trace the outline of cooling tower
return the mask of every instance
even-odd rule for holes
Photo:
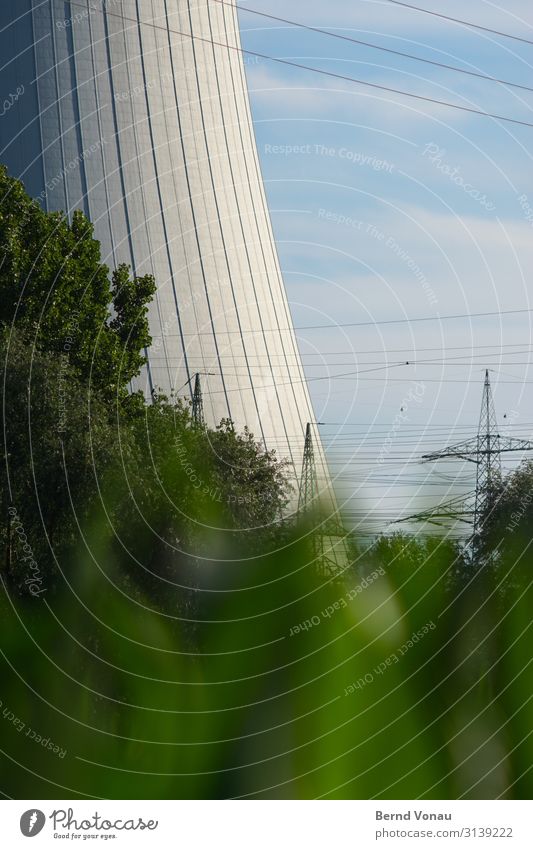
[[[291,460],[296,479],[301,471],[306,423],[314,420],[274,243],[254,137],[235,9],[216,0],[2,0],[0,9],[1,83],[3,95],[14,101],[0,120],[0,159],[46,210],[84,211],[93,222],[107,265],[128,262],[137,276],[152,272],[159,287],[149,315],[153,341],[142,389],[190,393],[196,373],[201,373],[206,418],[211,425],[228,416],[240,430],[246,425],[269,447]],[[316,434],[315,453],[319,482],[332,499],[323,452]]]

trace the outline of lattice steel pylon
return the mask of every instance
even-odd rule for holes
[[[201,380],[200,373],[196,373],[195,378],[195,382],[192,400],[192,412],[191,414],[193,427],[201,429],[205,429],[205,423],[202,392],[201,387]]]
[[[311,423],[307,423],[305,441],[300,487],[298,507],[298,515],[301,517],[317,507],[318,485],[311,425]]]
[[[502,437],[499,433],[489,374],[486,370],[478,432],[477,437],[456,444],[431,454],[423,455],[422,459],[426,461],[435,461],[447,458],[459,458],[475,463],[477,467],[475,498],[473,517],[473,532],[470,540],[475,554],[480,538],[483,521],[496,503],[502,490],[501,453],[533,450],[533,442],[509,437]],[[472,514],[464,503],[462,510],[459,503],[454,511],[456,518]],[[425,518],[438,515],[440,507],[425,514],[418,514],[409,519]]]
[[[310,522],[310,537],[315,563],[325,577],[337,579],[342,573],[348,562],[348,552],[345,541],[346,534],[337,511],[328,516],[324,515],[320,501],[320,496],[316,466],[312,430],[312,423],[307,423],[303,458],[298,507],[298,519]]]
[[[487,515],[496,502],[501,489],[502,468],[501,463],[501,439],[499,433],[488,369],[486,372],[478,431],[477,444],[477,459],[476,492],[474,512],[474,539],[480,534],[483,517]]]

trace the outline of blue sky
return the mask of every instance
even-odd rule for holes
[[[248,57],[246,63],[257,140],[281,263],[296,326],[370,321],[370,326],[297,332],[319,421],[333,423],[322,429],[343,500],[354,495],[383,522],[399,508],[411,512],[433,498],[454,496],[473,487],[472,466],[445,464],[432,468],[403,460],[475,433],[485,367],[490,367],[501,425],[521,437],[533,432],[533,392],[531,315],[383,325],[388,320],[532,308],[530,278],[533,268],[533,130]],[[252,0],[239,4],[243,48],[533,123],[533,93],[459,74],[264,19],[245,11],[247,7],[532,87],[533,46],[475,31],[380,0],[305,0]],[[533,8],[523,0],[508,0],[505,9],[484,0],[461,3],[449,0],[444,13],[533,40]],[[438,12],[444,8],[433,0],[419,4]],[[332,375],[358,370],[360,375],[334,379]]]

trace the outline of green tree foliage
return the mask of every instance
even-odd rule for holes
[[[276,524],[283,514],[293,490],[287,483],[287,461],[279,461],[274,450],[267,450],[255,440],[254,436],[247,427],[242,435],[236,433],[230,420],[224,419],[214,431],[207,434],[209,449],[214,458],[218,489],[224,491],[227,504],[239,528],[245,528],[251,533],[262,539],[261,531]]]
[[[148,588],[159,605],[181,601],[178,592],[173,602],[167,587],[195,586],[194,566],[227,553],[229,559],[234,544],[256,551],[275,545],[281,511],[286,506],[290,490],[284,463],[254,440],[250,433],[238,434],[227,421],[214,430],[201,430],[192,426],[189,404],[157,396],[153,403],[132,409],[126,405],[117,418],[113,403],[91,391],[70,365],[67,357],[38,351],[17,331],[4,331],[0,336],[0,360],[4,366],[0,397],[4,413],[2,481],[0,496],[6,577],[20,591],[24,591],[26,571],[19,547],[10,540],[8,509],[14,507],[51,591],[59,584],[62,558],[80,541],[80,524],[94,514],[108,525],[114,538],[115,557],[121,564],[125,584]]]
[[[94,390],[109,397],[126,397],[129,383],[138,373],[145,360],[143,350],[151,341],[147,322],[148,304],[156,291],[152,276],[131,279],[129,268],[123,265],[116,269],[110,279],[109,270],[101,261],[100,245],[93,237],[93,226],[81,212],[76,211],[70,223],[63,213],[48,214],[27,195],[21,183],[9,177],[5,169],[0,167],[0,326],[17,328],[33,341],[38,349],[60,354],[68,349],[70,367],[83,381],[90,382]]]
[[[20,592],[24,590],[28,570],[17,536],[12,534],[9,549],[8,507],[14,508],[48,586],[56,584],[59,563],[57,559],[64,548],[79,544],[79,522],[84,520],[98,495],[95,473],[98,469],[109,469],[116,456],[116,431],[108,406],[101,398],[90,393],[64,355],[60,357],[33,349],[30,343],[17,332],[4,330],[0,335],[0,361],[2,365],[2,381],[0,395],[3,410],[2,471],[0,494],[4,563],[10,562],[7,576]],[[131,441],[129,433],[123,435],[123,451]]]
[[[504,596],[510,590],[524,588],[531,582],[530,553],[531,536],[533,525],[533,461],[525,461],[515,470],[509,473],[504,479],[497,498],[482,518],[480,548],[484,559],[490,563],[490,576],[492,584],[498,586],[498,594]],[[504,572],[510,557],[514,557],[514,565],[508,574]]]
[[[208,568],[212,562],[218,562],[223,570],[225,561],[231,562],[237,549],[242,556],[263,553],[277,545],[282,531],[280,518],[291,493],[285,463],[255,440],[250,432],[238,434],[227,420],[214,429],[193,427],[189,404],[175,399],[157,395],[140,416],[123,416],[120,426],[132,435],[134,451],[128,462],[123,461],[121,478],[115,478],[110,500],[122,504],[120,549],[115,546],[115,557],[126,557],[124,569],[130,574],[135,574],[140,584],[158,598],[158,604],[166,608],[174,603],[172,591],[178,586],[196,587],[199,568]]]

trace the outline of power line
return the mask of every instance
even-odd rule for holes
[[[271,352],[270,358],[276,356],[282,358],[293,356],[299,361],[302,357],[318,357],[329,356],[379,354],[406,353],[411,352],[415,353],[441,351],[470,351],[494,348],[500,351],[505,348],[524,347],[527,349],[515,352],[511,351],[501,355],[510,356],[531,353],[533,349],[531,342],[514,343],[499,345],[495,343],[488,345],[450,346],[430,347],[415,347],[395,349],[388,348],[357,350],[353,349],[337,351],[301,352],[299,358],[295,355]],[[246,354],[233,353],[225,355],[220,353],[220,359],[248,358],[268,359],[268,355],[250,353]],[[159,356],[152,356],[151,360],[158,359],[167,361],[169,357]],[[498,356],[497,352],[493,354],[488,353],[483,356]],[[163,337],[155,336],[154,338],[158,339]],[[164,334],[164,338],[170,334]]]
[[[405,424],[403,430],[434,428],[445,430],[447,434],[450,429],[455,430],[469,430],[478,428],[478,424],[462,424],[452,423],[448,424],[444,423],[435,424],[429,423],[419,424],[414,423],[412,424]],[[325,422],[321,427],[374,427],[377,422],[348,422]],[[517,422],[512,426],[521,427],[533,426],[533,422]],[[379,422],[381,426],[384,426],[383,422]]]
[[[347,374],[335,375],[330,375],[299,380],[293,380],[283,383],[273,383],[261,385],[253,385],[256,391],[284,386],[290,386],[311,381],[338,380],[352,380],[359,374],[355,371],[351,376]],[[472,376],[472,378],[463,380],[442,378],[444,379],[423,378],[424,383],[428,383],[462,385],[470,385],[479,381],[479,377]],[[384,378],[376,377],[370,378],[358,377],[359,382],[377,382],[385,381],[389,383],[399,383],[404,384],[413,379],[412,377],[398,378]],[[518,386],[533,385],[533,380],[523,380],[519,378],[515,380],[499,380],[497,385],[509,385]],[[204,392],[204,396],[209,396],[224,393],[223,389],[218,390],[213,390]],[[236,388],[228,388],[226,392],[243,392],[243,386]]]
[[[413,366],[426,367],[448,366],[454,368],[471,368],[480,365],[472,360],[465,362],[463,357],[440,358],[421,360],[414,359],[407,361],[389,363],[380,361],[358,362],[356,356],[353,360],[345,362],[329,362],[305,363],[305,369],[328,369],[334,367],[345,367],[355,365],[377,367],[367,369],[368,372],[381,370],[389,368]],[[224,374],[231,374],[235,376],[246,376],[250,374],[252,369],[257,369],[256,376],[260,376],[267,369],[267,365],[251,364],[250,369],[241,371],[234,371],[230,368],[224,368]],[[506,367],[533,366],[533,361],[528,361],[516,361],[504,363],[489,363],[492,371],[501,372],[500,364]],[[471,359],[482,358],[485,363],[488,356],[480,354]],[[274,369],[283,370],[283,364],[273,364]],[[192,357],[189,362],[195,362]],[[357,373],[364,373],[360,369]],[[513,377],[515,375],[507,375]]]
[[[365,371],[354,371],[351,372],[299,379],[291,379],[285,382],[278,382],[260,385],[254,384],[255,391],[278,388],[282,386],[290,386],[300,384],[306,384],[310,382],[342,380],[353,380],[356,376],[359,382],[372,382],[385,381],[389,383],[399,383],[404,384],[408,381],[412,381],[414,377],[394,378],[388,377],[384,378],[378,377],[367,378],[358,376]],[[426,384],[431,383],[461,385],[468,385],[479,380],[475,375],[469,379],[431,378],[423,378],[421,382]],[[238,387],[207,391],[203,392],[204,397],[226,393],[246,391],[246,387]],[[524,386],[533,384],[533,380],[524,380],[518,377],[514,380],[499,380],[498,385]]]
[[[440,379],[432,378],[423,378],[423,383],[452,384],[462,384],[469,385],[474,382],[478,382],[479,378],[474,376],[469,379],[456,379],[444,378]],[[359,378],[360,381],[382,381],[402,383],[412,379],[411,377],[399,378],[383,378],[377,377],[375,378]],[[498,380],[498,385],[512,385],[521,386],[533,384],[533,380],[523,380],[519,378],[515,380]],[[352,379],[342,375],[333,375],[320,378],[313,378],[314,380],[341,379]]]
[[[529,348],[525,350],[513,351],[502,351],[491,353],[465,354],[450,356],[442,356],[420,359],[415,357],[408,360],[395,361],[395,365],[402,362],[406,365],[441,364],[448,364],[460,366],[472,366],[472,360],[481,359],[486,360],[498,358],[498,362],[486,363],[494,368],[504,364],[506,368],[517,365],[531,365],[532,361],[519,360],[502,363],[502,358],[530,355],[533,349]],[[366,352],[353,350],[346,352],[318,352],[312,355],[322,358],[317,362],[310,362],[305,365],[309,368],[325,368],[329,366],[343,366],[356,364],[360,366],[385,366],[389,364],[382,359],[361,361],[360,357]],[[335,361],[330,362],[325,359],[326,356],[338,356],[352,354],[351,360],[344,362]],[[270,357],[266,354],[254,354],[252,358],[269,363]],[[167,361],[172,357],[155,356],[150,359]],[[237,356],[245,357],[245,355],[231,354],[223,358],[232,360]],[[193,362],[197,359],[205,361],[205,357],[196,358],[191,356],[188,362]],[[264,369],[260,362],[251,366],[253,368]],[[182,355],[172,358],[178,361],[182,361]],[[282,368],[284,363],[274,364],[276,368]],[[390,352],[384,350],[376,352],[385,355]],[[298,362],[302,359],[293,354],[295,361]],[[425,349],[419,349],[420,354]],[[451,348],[442,350],[455,350]],[[409,350],[414,352],[414,348]],[[213,363],[214,358],[210,358]],[[240,367],[237,363],[236,368]]]
[[[456,433],[465,433],[467,434],[478,431],[476,426],[455,427],[449,428],[444,426],[434,425],[432,430],[425,434],[425,426],[410,429],[405,425],[406,434],[400,438],[414,438],[425,435],[432,438],[441,436],[442,434],[447,435],[451,432]],[[360,440],[366,434],[359,432],[334,437],[330,434],[322,434],[322,439],[328,439],[335,440],[335,444],[342,444],[347,442]],[[371,425],[372,429],[367,431],[372,437],[377,436],[385,436],[389,434],[390,430],[390,426],[387,428],[381,421],[379,425],[383,430],[376,430]],[[530,428],[524,427],[514,431],[517,432],[524,430],[529,433]],[[298,438],[300,434],[287,434],[291,438]],[[281,442],[285,441],[285,437],[277,437]],[[340,429],[337,433],[343,433]]]
[[[187,32],[173,29],[166,27],[105,10],[105,15],[128,21],[137,26],[143,26],[182,36],[186,38],[237,52],[243,55],[248,55],[287,66],[367,87],[377,90],[384,91],[413,99],[438,105],[475,115],[526,127],[533,128],[533,123],[445,101],[404,91],[380,84],[366,81],[353,77],[298,63],[290,60],[272,56],[203,37]],[[71,5],[80,7],[86,10],[103,11],[71,0]]]
[[[521,343],[514,343],[499,345],[495,343],[488,345],[481,345],[426,347],[414,347],[398,349],[376,349],[337,351],[303,352],[301,356],[312,356],[337,355],[354,354],[358,355],[382,353],[395,353],[447,351],[455,351],[459,350],[464,351],[481,350],[490,348],[494,348],[500,351],[505,348],[516,347],[523,347],[527,350],[505,352],[505,356],[530,353],[533,349],[530,342],[525,342]],[[493,354],[487,353],[482,356],[497,356],[498,354]]]
[[[234,8],[244,12],[252,14],[278,22],[350,43],[367,47],[380,51],[444,69],[449,70],[481,79],[532,92],[532,87],[513,82],[470,70],[463,69],[453,65],[424,58],[410,53],[389,48],[332,31],[259,11],[246,6],[241,6],[222,0],[215,0],[220,4]]]
[[[522,309],[504,310],[474,313],[452,314],[441,316],[428,316],[399,319],[377,320],[362,322],[341,322],[317,325],[302,325],[284,328],[263,328],[259,330],[246,329],[234,330],[219,330],[219,335],[252,334],[271,332],[278,333],[282,330],[287,331],[320,330],[325,329],[369,327],[437,321],[442,321],[491,317],[498,317],[506,315],[532,314],[533,308],[524,308]],[[182,335],[195,337],[212,336],[212,332],[198,331],[199,332]],[[180,337],[179,333],[165,335],[165,337]]]
[[[392,4],[403,7],[425,14],[443,19],[470,28],[479,30],[510,39],[531,45],[533,45],[533,41],[528,39],[505,32],[460,19],[430,10],[397,0],[387,0]]]
[[[295,330],[306,330],[323,329],[339,327],[345,328],[350,327],[357,327],[411,323],[415,323],[431,321],[439,321],[476,318],[485,317],[495,317],[505,315],[528,313],[533,312],[532,308],[522,308],[524,309],[471,313],[453,314],[442,316],[429,316],[410,318],[362,322],[301,326],[295,327]]]

